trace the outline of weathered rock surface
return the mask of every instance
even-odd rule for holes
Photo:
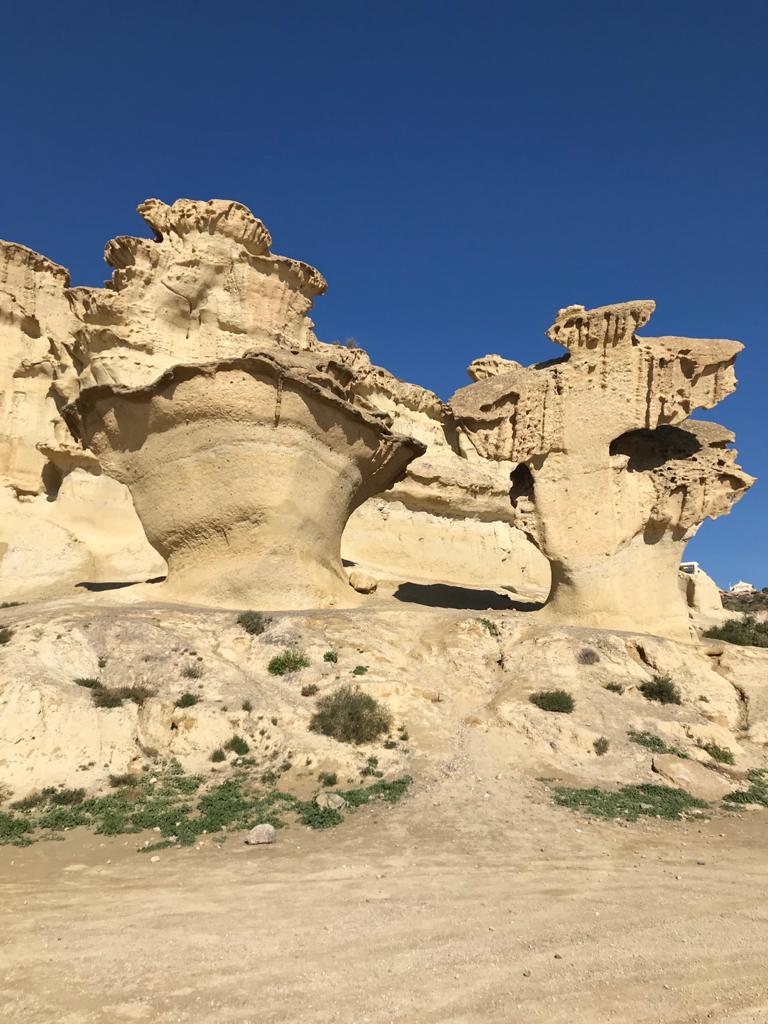
[[[129,488],[148,539],[168,562],[168,580],[162,589],[168,599],[232,607],[281,609],[355,605],[360,600],[350,585],[340,559],[341,534],[352,510],[372,494],[389,487],[424,446],[390,431],[383,420],[349,403],[331,378],[289,369],[270,354],[254,354],[202,365],[173,366],[149,385],[134,388],[106,385],[85,388],[65,413],[73,429],[96,454],[104,469]]]
[[[685,761],[676,755],[654,755],[652,769],[673,785],[686,791],[696,798],[712,802],[719,800],[734,788],[727,779],[701,764],[689,759]]]
[[[263,823],[253,827],[245,835],[244,842],[249,845],[266,845],[274,843],[276,839],[276,830],[274,826],[268,823]]]
[[[552,588],[545,613],[558,620],[684,637],[689,635],[687,607],[678,586],[677,571],[684,546],[704,519],[724,515],[754,481],[735,464],[736,451],[728,447],[733,435],[719,425],[686,420],[696,408],[710,408],[735,389],[734,361],[742,347],[737,341],[638,337],[635,332],[649,320],[655,304],[639,301],[587,310],[579,305],[562,310],[546,335],[570,351],[562,360],[527,368],[490,356],[473,365],[477,382],[457,392],[449,403],[467,443],[484,457],[515,462],[511,494],[517,523],[542,550],[552,565]]]
[[[78,381],[70,354],[75,324],[65,295],[68,271],[23,246],[0,241],[0,597],[4,600],[24,600],[68,592],[79,583],[137,580],[164,574],[164,563],[147,543],[126,489],[102,474],[94,457],[73,441],[58,411],[67,399],[77,393]]]

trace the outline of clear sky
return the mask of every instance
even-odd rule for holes
[[[146,197],[234,198],[249,206],[270,227],[275,251],[311,262],[327,276],[330,290],[314,309],[318,335],[324,340],[357,339],[379,364],[446,397],[465,382],[470,360],[493,351],[527,364],[558,355],[543,333],[560,306],[655,298],[658,309],[645,334],[735,338],[748,346],[736,365],[741,387],[708,416],[735,429],[743,467],[762,479],[727,518],[705,524],[688,549],[724,586],[740,578],[768,586],[767,502],[768,446],[762,409],[768,401],[766,306],[768,215],[768,4],[763,0],[560,0],[556,2],[345,2],[146,2],[112,3],[8,0],[3,6],[0,237],[23,242],[70,268],[74,284],[100,284],[106,276],[103,244],[117,234],[147,234],[134,209]]]

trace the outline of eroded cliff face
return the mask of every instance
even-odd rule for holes
[[[731,433],[716,425],[686,420],[695,409],[710,408],[735,389],[734,360],[743,347],[737,341],[639,337],[635,332],[650,319],[654,303],[642,300],[587,311],[578,305],[562,310],[546,335],[570,352],[558,362],[525,368],[497,357],[487,357],[470,368],[477,382],[457,392],[449,402],[459,429],[480,456],[519,463],[513,474],[512,500],[518,524],[546,555],[552,567],[552,586],[546,614],[563,621],[681,636],[689,635],[687,609],[677,581],[677,568],[686,542],[705,519],[725,514],[754,481],[736,465]]]
[[[94,457],[73,440],[60,415],[60,407],[77,392],[78,382],[71,354],[76,324],[66,297],[68,272],[39,254],[14,243],[0,242],[0,600],[22,600],[66,592],[82,582],[146,579],[164,572],[163,560],[147,545],[126,488],[103,476]]]

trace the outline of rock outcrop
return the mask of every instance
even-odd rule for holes
[[[736,465],[731,433],[718,425],[687,420],[693,410],[711,408],[735,389],[734,360],[743,347],[735,341],[639,337],[636,331],[647,323],[655,307],[651,301],[637,301],[589,310],[577,305],[561,310],[546,336],[569,350],[566,358],[527,368],[493,355],[469,367],[476,382],[455,394],[449,403],[466,443],[485,458],[515,462],[511,495],[518,525],[545,552],[553,571],[547,614],[561,621],[683,637],[689,635],[687,608],[678,584],[677,570],[685,544],[704,519],[726,514],[754,480]]]
[[[145,579],[165,573],[162,560],[148,545],[125,488],[102,475],[95,458],[73,441],[58,411],[77,391],[78,381],[70,353],[75,325],[65,293],[69,281],[67,271],[39,254],[14,243],[0,242],[0,599],[23,600],[66,592],[79,583]]]

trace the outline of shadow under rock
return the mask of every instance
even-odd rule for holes
[[[509,597],[490,590],[477,590],[444,584],[420,584],[409,582],[400,585],[392,596],[403,602],[443,608],[475,610],[502,610],[535,611],[543,607],[541,602],[514,601]]]

